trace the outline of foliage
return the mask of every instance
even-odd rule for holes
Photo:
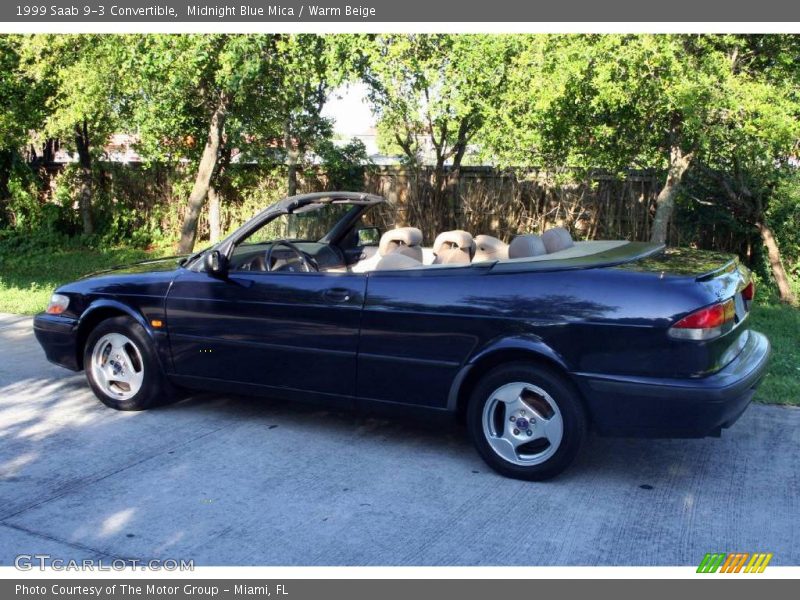
[[[399,147],[409,162],[419,162],[426,143],[433,149],[438,165],[452,159],[460,163],[471,141],[483,125],[486,112],[502,87],[505,79],[506,53],[512,42],[510,36],[482,35],[454,35],[385,34],[357,40],[358,51],[363,55],[362,75],[370,90],[370,97],[379,118],[379,130],[383,135],[383,145]]]
[[[787,173],[775,187],[771,194],[767,214],[767,218],[771,224],[776,235],[780,239],[783,258],[787,270],[796,282],[800,282],[800,172],[795,168],[790,168]]]
[[[262,130],[270,123],[274,132],[279,131],[277,119],[264,108],[274,87],[267,78],[273,68],[274,36],[258,35],[193,34],[189,35],[136,35],[129,51],[130,66],[136,75],[128,83],[132,106],[131,127],[139,132],[141,153],[151,161],[174,162],[182,159],[197,160],[203,148],[203,141],[207,135],[210,116],[223,100],[226,104],[226,131],[229,145],[242,149],[247,148],[246,130]]]
[[[741,119],[751,123],[761,115],[739,107],[762,82],[751,83],[752,72],[732,69],[733,53],[738,47],[730,36],[646,35],[613,35],[537,35],[515,38],[513,65],[508,74],[509,81],[485,131],[484,143],[501,162],[517,164],[569,165],[623,171],[629,168],[666,168],[669,149],[677,145],[685,152],[715,153],[721,132],[743,125]]]
[[[12,226],[34,227],[40,216],[34,175],[23,162],[22,149],[27,143],[30,131],[41,127],[44,119],[43,100],[48,91],[30,77],[19,71],[20,57],[20,44],[23,38],[19,36],[0,36],[0,227]]]
[[[322,167],[327,179],[327,187],[332,190],[339,190],[358,191],[363,189],[366,169],[370,162],[364,143],[356,137],[342,146],[328,139],[317,144],[315,150],[322,162]]]
[[[69,146],[73,143],[76,125],[86,122],[90,124],[89,131],[93,152],[100,153],[109,135],[121,129],[128,105],[123,96],[123,87],[126,80],[126,58],[129,36],[91,34],[42,34],[23,37],[20,46],[20,72],[50,92],[38,108],[45,111],[44,127],[38,132],[41,137],[59,138]]]
[[[284,152],[294,147],[301,156],[308,147],[312,147],[319,141],[328,139],[333,135],[332,122],[320,115],[332,87],[339,79],[335,48],[326,37],[307,34],[282,36],[277,40],[275,60],[278,80],[270,101],[271,111],[282,124]],[[266,131],[266,140],[275,134],[270,131]]]
[[[20,71],[20,47],[25,38],[18,36],[0,35],[0,149],[5,150],[17,149],[27,142],[29,131],[41,126],[44,116],[43,103],[49,90],[44,86],[39,85],[33,77]]]
[[[220,191],[226,200],[221,206],[221,227],[223,235],[231,232],[258,212],[286,195],[284,185],[286,174],[285,168],[271,165],[232,165],[228,170]]]
[[[385,149],[402,151],[417,168],[423,151],[434,155],[433,169],[418,169],[410,184],[425,214],[456,214],[467,202],[468,189],[453,173],[462,162],[481,160],[499,165],[546,166],[566,177],[565,164],[578,167],[578,180],[598,167],[622,176],[632,167],[661,172],[670,164],[672,145],[691,155],[671,239],[687,244],[735,249],[757,267],[767,264],[758,235],[759,225],[772,226],[794,286],[800,278],[797,175],[789,160],[797,156],[800,127],[800,37],[788,35],[451,35],[394,34],[318,36],[306,34],[210,35],[4,35],[0,36],[0,227],[52,238],[80,236],[83,244],[161,245],[175,240],[209,132],[211,114],[224,103],[225,122],[222,143],[209,182],[220,192],[223,230],[228,230],[283,193],[286,169],[276,165],[284,148],[311,149],[322,159],[328,187],[362,188],[365,158],[357,146],[331,144],[330,123],[321,117],[321,106],[335,85],[356,76],[367,82]],[[75,142],[75,123],[87,122],[92,166],[70,166],[58,175],[27,163],[24,156],[55,135],[70,149]],[[129,168],[102,160],[101,148],[110,132],[135,132],[146,166]],[[652,220],[643,208],[641,224],[630,225],[621,214],[600,216],[615,220],[614,233],[642,236]],[[87,238],[77,208],[88,186],[93,197],[94,235]],[[299,169],[299,187],[320,189],[313,169]],[[533,223],[501,223],[507,233]],[[487,222],[499,223],[486,199]],[[767,282],[773,275],[766,268],[759,270]]]
[[[9,164],[0,166],[4,171],[5,198],[1,198],[3,211],[0,215],[0,223],[24,231],[32,231],[43,227],[47,228],[51,227],[53,216],[51,211],[40,203],[39,196],[39,181],[35,174],[20,160],[18,154],[8,151]]]

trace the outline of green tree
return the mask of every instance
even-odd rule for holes
[[[139,97],[132,122],[141,135],[143,153],[154,159],[173,160],[189,158],[197,165],[194,183],[189,196],[178,248],[180,252],[189,252],[194,245],[200,212],[207,198],[211,197],[211,224],[218,202],[217,184],[236,151],[242,159],[264,160],[271,148],[282,142],[286,150],[289,164],[289,194],[295,193],[297,163],[307,147],[330,134],[330,124],[319,115],[331,85],[334,60],[333,47],[326,38],[312,35],[152,35],[140,37],[133,55],[137,77],[132,89]]]
[[[30,131],[41,128],[44,118],[43,102],[49,91],[19,71],[21,36],[0,35],[0,206],[5,214],[6,203],[11,195],[10,184],[12,178],[22,164],[21,149],[28,144]]]
[[[360,67],[379,121],[379,131],[401,150],[410,166],[417,170],[424,159],[423,154],[428,149],[433,155],[432,201],[436,205],[443,200],[450,186],[451,197],[459,176],[459,171],[472,141],[483,126],[487,110],[497,98],[505,82],[506,55],[512,44],[510,36],[480,35],[453,35],[385,34],[358,38],[356,42],[363,61]],[[451,177],[447,180],[445,167],[449,161],[451,165]]]
[[[297,194],[297,174],[298,166],[307,150],[319,142],[332,137],[332,123],[320,114],[332,89],[341,79],[341,71],[338,67],[337,44],[334,38],[308,34],[281,36],[277,42],[276,61],[279,81],[270,104],[270,109],[278,120],[283,123],[283,149],[287,166],[287,192],[289,196]]]
[[[77,153],[80,172],[80,186],[78,198],[84,234],[91,234],[94,230],[92,211],[92,168],[95,158],[101,154],[110,134],[120,129],[127,106],[121,90],[128,74],[123,65],[129,36],[89,35],[28,35],[21,40],[19,73],[49,91],[41,107],[45,112],[42,134],[47,139],[56,138]]]
[[[789,181],[794,183],[796,167],[791,164],[800,146],[800,44],[794,35],[750,35],[746,36],[722,36],[713,40],[716,49],[728,56],[732,78],[730,90],[733,107],[724,117],[725,126],[714,129],[710,146],[714,150],[703,157],[702,169],[717,185],[722,194],[715,198],[740,219],[757,230],[765,249],[770,268],[782,301],[796,305],[797,299],[792,291],[784,266],[779,245],[770,223],[770,205]]]
[[[774,246],[762,216],[764,207],[756,202],[752,186],[742,187],[745,174],[763,183],[757,187],[764,192],[778,164],[787,160],[800,138],[798,127],[797,42],[790,36],[602,35],[563,35],[520,37],[502,103],[493,114],[483,142],[505,163],[563,165],[623,171],[631,167],[662,169],[667,174],[657,200],[650,239],[664,243],[682,180],[690,168],[711,168],[729,188],[738,180],[738,204],[745,196],[754,209],[749,212],[764,235],[765,245]]]
[[[274,131],[276,139],[281,129],[270,107],[271,99],[277,90],[276,35],[205,35],[155,35],[139,36],[131,54],[135,77],[128,88],[136,98],[132,120],[141,137],[142,152],[150,159],[173,161],[189,158],[196,166],[196,172],[183,221],[178,249],[182,253],[190,252],[195,243],[198,219],[221,162],[234,148],[243,149],[249,142],[247,131]]]
[[[324,140],[317,144],[315,151],[320,158],[327,181],[327,187],[332,190],[345,190],[358,191],[364,189],[366,170],[370,162],[365,145],[361,140],[354,138],[343,144],[337,144],[330,140]]]

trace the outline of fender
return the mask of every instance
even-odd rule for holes
[[[79,340],[87,323],[91,322],[91,318],[98,310],[111,309],[121,312],[132,318],[140,324],[151,341],[155,349],[162,371],[167,372],[164,368],[169,362],[168,350],[165,346],[166,340],[166,332],[155,332],[142,313],[128,305],[115,299],[107,298],[101,298],[91,302],[87,309],[82,312],[76,326],[76,332]],[[79,355],[79,360],[82,360],[82,352],[78,350]]]
[[[447,409],[451,411],[456,411],[459,394],[462,386],[467,377],[476,365],[500,353],[508,351],[521,351],[538,356],[556,364],[566,372],[569,370],[562,356],[544,342],[538,335],[520,335],[494,339],[472,355],[459,371],[452,383],[448,394]]]

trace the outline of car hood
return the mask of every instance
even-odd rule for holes
[[[87,274],[79,279],[83,280],[105,275],[128,274],[136,274],[171,271],[177,269],[181,259],[185,259],[187,255],[174,256],[151,260],[142,261],[126,265],[117,266]]]

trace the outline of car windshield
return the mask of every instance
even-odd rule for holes
[[[283,214],[272,220],[254,232],[244,240],[242,244],[262,244],[284,239],[288,240],[319,241],[354,207],[349,204],[319,204],[307,205],[290,214]]]

